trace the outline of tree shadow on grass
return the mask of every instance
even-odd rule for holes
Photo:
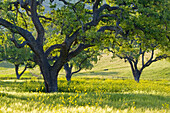
[[[85,105],[92,106],[97,106],[95,105],[105,108],[103,107],[107,106],[119,109],[126,109],[130,107],[135,107],[141,109],[162,109],[162,107],[165,109],[170,109],[165,107],[161,106],[166,103],[169,105],[170,100],[170,96],[166,96],[159,94],[149,94],[146,92],[140,93],[138,94],[134,93],[130,93],[133,91],[119,92],[99,92],[101,91],[84,92],[83,93],[84,89],[82,89],[81,93],[74,92],[77,89],[71,90],[72,92],[62,92],[46,94],[38,93],[40,91],[39,89],[43,86],[44,86],[41,81],[33,83],[29,82],[30,83],[23,82],[5,81],[7,82],[0,81],[0,85],[2,89],[7,89],[7,88],[11,89],[3,92],[0,92],[0,97],[4,97],[10,99],[11,101],[16,100],[25,102],[26,101],[31,103],[30,100],[34,100],[32,101],[38,106],[41,102],[43,99],[44,106],[51,104],[56,105],[61,104],[65,106],[76,107],[76,105],[81,106],[87,106]],[[15,91],[15,93],[13,94],[7,92],[12,92],[10,91]],[[9,102],[9,100],[8,100],[4,100],[2,101]],[[20,91],[16,90],[16,88],[20,89]],[[27,88],[28,92],[24,90]],[[70,98],[72,102],[71,104],[70,102]],[[63,88],[61,89],[65,88],[67,87],[61,87]],[[37,90],[35,89],[40,88]]]
[[[1,97],[5,97],[13,100],[17,100],[16,102],[20,101],[18,102],[26,101],[31,103],[31,100],[33,100],[34,104],[35,105],[39,103],[43,100],[44,106],[51,105],[53,104],[53,106],[60,104],[71,107],[82,106],[87,106],[85,105],[92,106],[99,106],[105,108],[103,107],[107,106],[118,109],[125,109],[133,107],[141,109],[150,109],[155,110],[153,109],[160,110],[162,109],[162,104],[166,104],[165,103],[169,104],[170,100],[170,97],[168,96],[155,95],[147,94],[136,94],[130,93],[132,94],[113,93],[91,93],[93,92],[85,94],[86,93],[53,93],[41,95],[37,94],[38,95],[35,94],[23,95],[20,93],[19,95],[15,94],[0,93]],[[72,98],[72,102],[70,105],[69,101],[70,95]],[[170,109],[168,108],[163,108],[166,109]],[[76,101],[76,106],[75,104]],[[29,101],[28,99],[29,97]],[[61,99],[62,97],[62,101]]]

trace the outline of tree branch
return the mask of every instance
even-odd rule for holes
[[[97,10],[99,5],[101,1],[102,0],[95,0],[95,2],[93,6],[93,12]]]
[[[42,18],[46,20],[52,21],[52,18],[48,18],[44,16],[40,16],[40,15],[37,17]]]
[[[12,24],[12,23],[9,22],[1,18],[0,19],[0,25],[1,25],[8,29],[13,33],[15,33],[19,34],[27,41],[29,41],[27,43],[30,47],[35,53],[39,53],[42,51],[39,50],[37,46],[38,46],[37,43],[34,38],[32,34],[28,31],[22,28]]]
[[[64,0],[58,0],[61,1],[66,5],[69,5],[72,4]]]
[[[65,39],[65,43],[66,43],[68,47],[70,47],[76,39],[79,34],[79,32],[80,28],[76,30],[70,37]]]
[[[143,51],[142,54],[142,66],[144,66],[144,59],[145,51]]]
[[[135,72],[135,70],[133,64],[131,60],[127,59],[130,64],[133,75]]]
[[[92,56],[95,52],[94,50],[93,53],[91,55],[87,55],[87,57],[86,57],[81,61],[79,65],[79,69],[76,71],[72,72],[72,75],[79,72],[80,70],[81,72],[82,67],[81,66],[88,58],[92,57]]]
[[[37,37],[37,39],[36,39],[39,44],[42,45],[43,45],[44,31],[44,29],[39,19],[39,17],[37,13],[37,4],[36,0],[30,0],[32,1],[31,4],[31,17],[33,22],[38,34]]]
[[[118,28],[115,26],[104,26],[100,27],[101,28],[97,31],[100,32],[104,32],[106,30],[114,31],[118,31]]]
[[[53,45],[47,49],[45,53],[47,57],[50,53],[52,53],[50,52],[54,50],[55,49],[63,47],[62,46],[62,44],[56,44],[54,45]]]
[[[105,9],[108,9],[106,10],[111,11],[119,9],[123,11],[123,9],[121,8],[118,7],[120,6],[114,6],[112,7],[107,4],[105,4],[101,6],[98,10],[100,12],[101,12]]]
[[[149,60],[148,60],[144,66],[144,68],[150,65],[152,61],[154,53],[154,50],[152,50],[151,56]]]
[[[75,50],[71,51],[68,55],[68,61],[79,54],[81,52],[86,48],[94,46],[95,45],[85,44],[79,44],[79,45]]]
[[[18,43],[15,38],[14,36],[14,32],[12,38],[9,39],[14,43],[17,48],[23,48],[27,43],[28,45],[28,41],[24,41],[22,44],[18,44]]]

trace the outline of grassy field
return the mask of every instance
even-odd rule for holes
[[[42,80],[34,76],[39,76],[41,79],[40,73],[38,67],[33,70],[27,70],[25,74],[23,75],[22,80],[17,80],[15,74],[13,65],[6,62],[0,63],[0,113],[8,112],[7,113],[31,112],[36,113],[38,112],[47,113],[51,112],[58,113],[110,113],[170,113],[170,63],[164,60],[159,62],[154,63],[149,67],[145,69],[142,75],[140,83],[136,83],[133,79],[129,65],[129,64],[122,61],[117,58],[113,59],[110,59],[110,56],[105,55],[95,66],[92,70],[82,70],[80,73],[73,75],[72,81],[68,83],[65,79],[63,70],[60,72],[58,84],[59,93],[45,93],[44,85]]]

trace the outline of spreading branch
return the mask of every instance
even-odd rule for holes
[[[14,43],[17,48],[23,48],[27,43],[28,45],[28,41],[24,41],[22,44],[18,44],[18,43],[15,38],[14,36],[15,34],[13,32],[12,38],[9,39]]]
[[[53,45],[47,49],[45,53],[47,57],[50,53],[52,53],[50,52],[54,50],[55,49],[63,47],[62,46],[62,44],[56,44],[54,45]]]
[[[11,23],[1,18],[0,19],[0,25],[1,25],[8,29],[13,33],[19,34],[26,40],[28,45],[29,45],[33,52],[34,50],[34,53],[39,54],[40,54],[43,52],[39,50],[38,47],[37,43],[32,34],[28,31],[18,26],[14,25]]]
[[[79,64],[78,68],[80,68],[76,71],[72,72],[72,75],[81,71],[82,67],[81,66],[88,58],[93,57],[91,56],[95,53],[94,51],[91,55],[87,55]]]
[[[86,48],[94,46],[95,45],[85,44],[79,44],[79,45],[75,50],[71,51],[68,55],[68,61],[79,54],[81,52]]]
[[[36,39],[39,44],[42,45],[43,45],[44,31],[44,29],[39,19],[39,17],[37,13],[37,5],[36,0],[32,0],[31,5],[31,18],[37,31],[38,35],[37,34],[37,39]]]

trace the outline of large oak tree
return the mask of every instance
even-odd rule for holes
[[[76,56],[85,49],[93,46],[100,45],[100,41],[104,41],[104,37],[99,36],[99,32],[103,32],[106,30],[112,30],[116,31],[120,29],[117,15],[122,12],[122,9],[115,5],[111,6],[107,4],[103,4],[101,0],[89,1],[79,1],[75,3],[70,3],[64,0],[58,0],[64,3],[64,6],[58,9],[54,9],[57,4],[51,5],[52,10],[48,12],[44,13],[44,8],[41,4],[43,0],[20,0],[14,1],[16,0],[10,1],[6,0],[0,3],[0,25],[10,30],[12,34],[18,34],[25,38],[23,42],[19,44],[17,40],[13,37],[13,43],[19,48],[23,47],[24,45],[28,45],[34,53],[34,60],[39,66],[44,79],[46,90],[48,92],[55,92],[58,90],[57,85],[57,80],[58,74],[61,69],[63,65]],[[107,24],[107,19],[110,18],[114,20],[115,25],[109,26]],[[90,8],[86,8],[86,4],[93,6]],[[55,51],[58,51],[56,55],[50,53]],[[53,32],[49,36],[47,31]],[[46,43],[50,41],[52,43]],[[48,44],[48,46],[44,45]],[[115,12],[118,11],[118,13]]]

